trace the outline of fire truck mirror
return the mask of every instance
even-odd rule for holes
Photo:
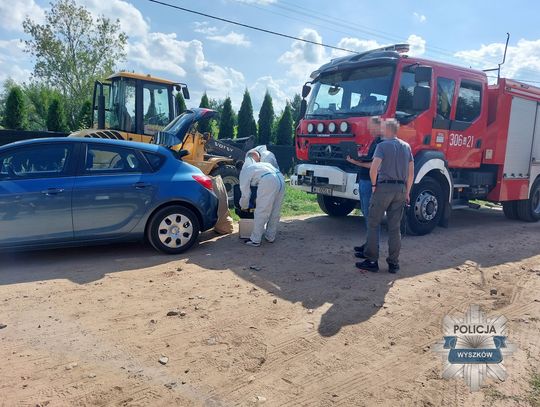
[[[424,111],[428,109],[430,105],[430,101],[431,93],[430,88],[425,86],[415,86],[413,94],[413,110],[419,112]]]
[[[311,90],[311,88],[308,84],[304,84],[302,90],[302,98],[306,98],[309,94]]]
[[[415,82],[418,83],[431,83],[432,73],[432,67],[426,66],[417,66],[415,70]]]

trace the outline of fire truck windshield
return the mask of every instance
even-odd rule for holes
[[[390,95],[391,88],[395,66],[391,65],[380,65],[339,71],[321,75],[314,83],[305,118],[326,118],[379,115],[385,112]]]

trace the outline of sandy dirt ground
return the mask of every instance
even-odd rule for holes
[[[352,246],[361,242],[365,230],[360,217],[337,219],[321,216],[284,219],[277,242],[257,248],[241,246],[237,235],[218,237],[212,233],[203,234],[199,246],[179,257],[161,256],[143,244],[120,245],[0,255],[0,322],[8,326],[0,330],[0,406],[291,406],[532,406],[529,396],[531,375],[540,365],[540,225],[507,221],[499,210],[456,211],[449,229],[438,229],[429,236],[404,238],[400,274],[387,274],[383,246],[382,271],[377,274],[359,272],[353,266]],[[510,323],[508,339],[518,347],[515,353],[504,361],[509,376],[503,383],[489,379],[481,391],[472,393],[462,379],[442,380],[443,358],[432,350],[435,343],[443,339],[442,320],[445,314],[462,314],[472,304],[478,304],[490,315],[505,315]]]

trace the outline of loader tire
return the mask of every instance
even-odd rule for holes
[[[233,206],[234,202],[234,196],[233,194],[235,185],[239,184],[239,171],[235,166],[231,165],[221,165],[213,170],[209,175],[214,176],[220,175],[226,188],[227,192],[229,207]]]

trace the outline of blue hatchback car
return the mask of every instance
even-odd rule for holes
[[[146,239],[159,251],[172,254],[180,253],[191,247],[197,239],[200,232],[212,228],[217,220],[218,200],[212,190],[211,179],[193,166],[182,161],[171,151],[162,146],[114,140],[79,138],[51,138],[23,141],[0,147],[0,248],[38,248],[100,244],[108,242]]]

